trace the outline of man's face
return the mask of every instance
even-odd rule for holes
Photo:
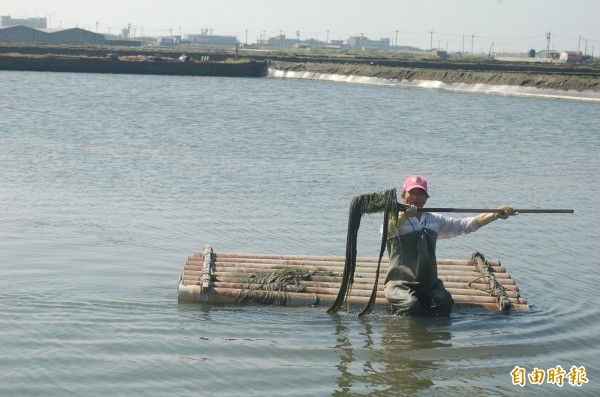
[[[418,207],[424,207],[427,200],[427,196],[426,192],[422,189],[418,188],[413,188],[412,190],[405,192],[404,199],[405,204],[414,205]]]

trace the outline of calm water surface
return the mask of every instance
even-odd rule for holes
[[[223,396],[572,395],[597,395],[600,391],[598,282],[600,154],[600,107],[597,103],[295,80],[203,78],[0,72],[0,396]],[[360,320],[355,312],[327,315],[324,308],[298,308],[177,304],[176,281],[188,255],[210,243],[217,252],[344,255],[348,206],[353,195],[399,187],[404,177],[415,172],[428,177],[431,188],[430,206],[469,207],[574,208],[574,215],[524,215],[492,224],[477,233],[438,243],[439,258],[468,258],[476,250],[503,262],[532,307],[532,312],[507,315],[481,310],[455,311],[449,319],[410,319],[394,317],[382,310]],[[517,365],[525,370],[584,367],[588,384],[558,386],[553,383],[514,385],[510,373]],[[359,255],[378,255],[380,215],[364,218],[359,235]]]

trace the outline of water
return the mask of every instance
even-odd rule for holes
[[[299,80],[203,78],[0,72],[0,341],[0,396],[182,396],[529,395],[568,394],[597,395],[599,391],[598,263],[600,139],[598,134],[599,106],[589,102]],[[427,176],[431,189],[430,206],[469,207],[574,208],[575,215],[524,215],[492,224],[477,233],[438,243],[438,258],[468,258],[475,249],[504,263],[532,307],[532,312],[507,315],[482,310],[454,312],[450,319],[399,319],[381,310],[360,320],[355,312],[327,315],[324,308],[310,308],[177,304],[176,281],[188,255],[210,243],[217,252],[344,255],[348,208],[351,196],[400,186],[404,177],[415,172]],[[568,372],[572,366],[585,368],[588,384],[559,386],[551,383],[514,385],[510,373],[517,365],[528,372],[560,366]],[[359,255],[378,255],[380,215],[363,218],[359,238]]]

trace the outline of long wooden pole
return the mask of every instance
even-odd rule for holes
[[[436,212],[459,213],[501,213],[505,210],[499,209],[493,209],[471,208],[441,208],[431,207],[429,208],[418,208],[416,212]],[[512,214],[517,213],[574,213],[574,209],[513,209]],[[403,203],[401,209],[405,206]]]

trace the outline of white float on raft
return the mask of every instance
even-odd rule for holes
[[[203,250],[188,258],[179,278],[177,291],[179,302],[249,303],[272,304],[290,306],[329,306],[334,302],[339,291],[345,263],[344,256],[317,256],[217,253],[207,244]],[[477,251],[469,260],[438,260],[438,275],[459,308],[477,307],[506,312],[512,310],[529,311],[529,306],[519,292],[517,285],[498,260],[487,260]],[[347,300],[348,304],[365,306],[369,300],[376,274],[377,257],[358,257],[351,293]],[[390,307],[383,293],[383,281],[387,272],[388,260],[383,258],[375,306]]]

